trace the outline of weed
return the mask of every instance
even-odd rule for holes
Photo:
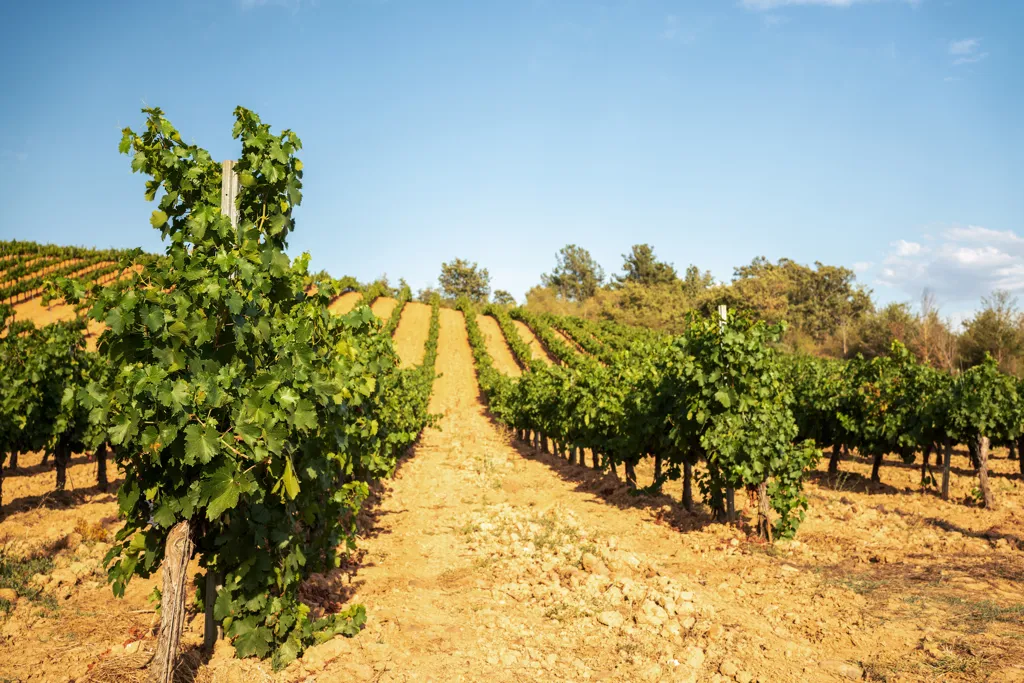
[[[491,566],[497,562],[497,558],[492,556],[488,556],[475,559],[473,563],[473,567],[477,569],[483,569],[487,568]]]
[[[82,536],[84,542],[106,542],[108,539],[108,532],[104,526],[98,522],[91,523],[84,519],[80,519],[76,524],[74,530]]]
[[[983,673],[985,662],[984,658],[972,652],[968,646],[957,643],[942,643],[941,655],[929,660],[927,664],[936,674],[966,674],[974,678]]]
[[[13,558],[0,554],[0,588],[13,589],[19,597],[25,598],[42,606],[46,611],[55,611],[58,606],[56,599],[38,588],[34,588],[30,584],[31,577],[36,574],[48,574],[53,570],[54,564],[52,558],[44,555],[38,555],[26,558]],[[8,613],[13,607],[11,602],[4,600],[0,602],[0,613]]]
[[[1016,604],[1003,607],[989,600],[970,601],[960,597],[950,596],[942,596],[941,599],[952,607],[956,608],[960,616],[964,617],[973,621],[985,623],[993,622],[1014,623],[1024,625],[1024,604]]]
[[[583,613],[578,606],[562,602],[551,606],[544,613],[545,618],[558,620],[563,622],[572,620],[580,617]]]
[[[847,487],[850,478],[850,474],[842,471],[836,475],[832,488],[833,490],[841,492],[849,490],[852,490],[853,486]]]

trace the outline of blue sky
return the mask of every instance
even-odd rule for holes
[[[304,139],[305,193],[290,251],[312,251],[314,268],[371,279],[384,273],[418,288],[435,282],[441,261],[464,256],[490,269],[494,286],[520,296],[553,266],[555,252],[568,242],[586,246],[610,273],[633,243],[648,242],[680,269],[693,262],[723,280],[757,255],[853,266],[880,301],[914,300],[929,286],[948,315],[962,315],[994,288],[1024,289],[1024,52],[1018,31],[1024,24],[1024,2],[972,0],[750,0],[573,2],[568,0],[429,2],[418,0],[170,0],[163,2],[9,2],[0,7],[0,62],[0,236],[69,244],[161,249],[142,196],[143,180],[117,152],[120,127],[142,125],[142,105],[161,106],[183,134],[223,159],[238,156],[230,131],[234,105],[251,107],[276,128],[292,128]]]

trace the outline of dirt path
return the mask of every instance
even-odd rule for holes
[[[336,298],[328,307],[329,311],[337,315],[342,315],[351,311],[362,298],[362,292],[349,291]]]
[[[425,352],[425,345],[429,335],[429,325],[432,311],[431,306],[422,303],[409,301],[402,310],[402,316],[394,334],[394,343],[401,360],[401,367],[410,367],[421,363]]]
[[[485,340],[488,351],[498,371],[514,377],[520,376],[522,372],[512,353],[497,321],[493,317],[486,315],[477,315],[477,321]]]
[[[371,309],[374,314],[386,324],[390,318],[397,304],[397,300],[391,297],[379,297],[371,304]]]
[[[529,347],[534,358],[538,358],[549,365],[553,364],[554,360],[544,347],[531,329],[524,322],[517,320],[513,320],[514,324],[518,331],[521,338]]]
[[[809,492],[817,509],[802,540],[767,548],[749,540],[737,529],[681,512],[666,496],[632,496],[614,476],[595,473],[513,445],[495,428],[479,401],[466,337],[453,311],[444,311],[434,409],[445,412],[439,431],[431,430],[383,497],[374,532],[363,545],[368,555],[352,579],[371,616],[367,632],[350,641],[335,641],[323,647],[375,680],[701,680],[720,681],[959,680],[1013,681],[1024,665],[1020,539],[1006,529],[1020,528],[1018,486],[1006,492],[1002,531],[988,538],[943,534],[901,509],[875,508],[856,494],[827,496],[813,483]],[[932,507],[943,514],[975,514],[958,503]],[[553,557],[545,551],[551,544],[569,553]],[[327,673],[346,670],[339,660]]]
[[[660,671],[651,680],[685,673],[704,653],[662,639],[652,630],[629,626],[629,632],[594,622],[594,614],[607,612],[606,620],[614,624],[625,617],[603,599],[609,566],[622,573],[632,591],[654,596],[658,591],[680,598],[678,606],[696,621],[706,619],[699,600],[680,591],[673,582],[658,583],[642,557],[619,553],[587,520],[559,504],[564,499],[586,500],[539,462],[526,459],[494,428],[480,401],[461,312],[442,309],[437,380],[430,410],[445,414],[439,429],[429,429],[411,457],[404,462],[374,514],[375,525],[360,544],[366,553],[349,582],[340,589],[366,605],[370,618],[365,632],[350,640],[338,639],[314,649],[301,665],[309,674],[323,670],[323,681],[349,674],[358,680],[402,681],[579,680],[604,677],[629,681],[639,672]],[[675,650],[692,660],[674,665]],[[578,568],[583,557],[598,573]],[[616,530],[630,532],[632,524],[620,524]],[[627,647],[625,660],[615,645]]]

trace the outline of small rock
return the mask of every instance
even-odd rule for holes
[[[704,650],[696,646],[688,646],[683,652],[680,659],[680,666],[676,668],[674,680],[678,683],[695,683],[698,679],[705,660],[705,655]]]
[[[92,573],[92,568],[84,562],[76,561],[71,564],[68,569],[75,577],[79,579]]]
[[[133,641],[124,646],[124,651],[126,655],[131,655],[136,653],[139,649],[141,645],[141,641]]]
[[[597,617],[597,621],[602,624],[614,628],[621,626],[624,620],[623,616],[619,613],[614,611],[606,611],[598,613]]]
[[[18,597],[17,592],[13,589],[8,588],[0,589],[0,600],[4,600],[13,604],[17,601]]]
[[[664,620],[653,614],[644,614],[642,617],[642,621],[656,628],[660,628],[664,624]]]
[[[83,535],[77,532],[71,532],[64,537],[63,544],[66,549],[71,552],[75,552],[83,542]]]
[[[855,664],[839,660],[829,659],[820,661],[821,667],[847,679],[852,680],[861,680],[864,675],[862,668]]]
[[[752,674],[744,670],[740,670],[735,676],[737,683],[751,683],[753,679]]]
[[[348,640],[343,637],[336,637],[321,644],[308,649],[304,654],[302,659],[305,668],[309,671],[320,671],[329,661],[342,657],[347,656],[351,650]]]
[[[736,676],[739,670],[737,665],[730,660],[725,660],[719,665],[719,670],[721,674],[730,678]]]

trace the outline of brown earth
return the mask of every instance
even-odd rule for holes
[[[363,296],[361,292],[350,291],[341,295],[332,301],[328,308],[333,314],[341,315],[350,312],[359,302]]]
[[[533,358],[538,358],[549,365],[554,364],[554,360],[531,329],[523,322],[515,319],[513,322],[521,338],[528,346],[532,354]]]
[[[520,376],[522,371],[517,362],[506,340],[496,319],[487,315],[477,315],[477,321],[485,340],[488,352],[493,360],[495,368],[500,372],[515,377]]]
[[[387,323],[398,303],[396,299],[389,297],[378,297],[371,305],[372,312],[385,323]]]
[[[401,360],[401,367],[409,367],[418,365],[422,362],[429,333],[429,326],[433,308],[427,304],[409,301],[403,308],[400,320],[393,337],[395,348]]]
[[[44,304],[42,295],[36,296],[14,306],[14,320],[31,320],[38,328],[55,322],[71,320],[78,316],[75,306],[65,303],[63,299],[54,299],[48,304]],[[90,319],[87,323],[86,338],[86,345],[89,350],[95,350],[98,338],[107,327],[103,324]],[[99,279],[97,284],[104,284],[118,277],[121,273],[113,272]],[[90,267],[74,275],[85,274],[94,268]],[[97,268],[107,263],[96,265]]]
[[[61,300],[54,300],[44,305],[42,296],[37,296],[14,306],[14,319],[19,320],[31,320],[38,327],[61,321],[73,320],[78,314],[74,306],[65,303]],[[103,324],[90,319],[87,324],[86,340],[87,348],[95,350],[97,340],[105,328]]]
[[[666,484],[666,495],[632,495],[617,478],[531,452],[494,425],[481,402],[461,313],[443,308],[432,411],[444,415],[437,429],[429,429],[366,511],[359,551],[344,570],[310,583],[339,600],[365,603],[369,617],[366,629],[353,639],[336,638],[307,652],[302,660],[275,674],[265,662],[232,660],[226,642],[186,680],[561,681],[1024,681],[1024,484],[1001,450],[991,460],[998,509],[982,510],[963,501],[974,484],[965,456],[955,456],[951,501],[945,502],[919,486],[919,470],[894,464],[883,469],[883,486],[867,484],[870,464],[855,456],[844,460],[840,478],[828,479],[822,463],[806,488],[812,505],[796,539],[769,547],[747,538],[744,527],[711,524],[704,510],[689,515],[678,507],[678,483]],[[77,456],[70,475],[77,489],[63,500],[48,495],[54,474],[23,455],[24,471],[6,481],[10,515],[0,523],[0,549],[11,559],[39,551],[56,557],[57,567],[41,580],[49,599],[18,598],[9,617],[0,616],[0,680],[76,680],[91,670],[92,680],[133,680],[152,647],[153,615],[145,597],[157,580],[133,581],[124,600],[114,599],[96,571],[116,524],[114,496],[90,488],[95,465]],[[183,640],[190,662],[197,663],[201,626],[194,618]],[[405,360],[412,351],[408,329],[395,339]],[[416,305],[408,304],[398,330],[410,326]],[[73,530],[88,536],[107,538],[82,542]],[[430,307],[418,323],[425,331]],[[649,463],[639,473],[649,482]]]

